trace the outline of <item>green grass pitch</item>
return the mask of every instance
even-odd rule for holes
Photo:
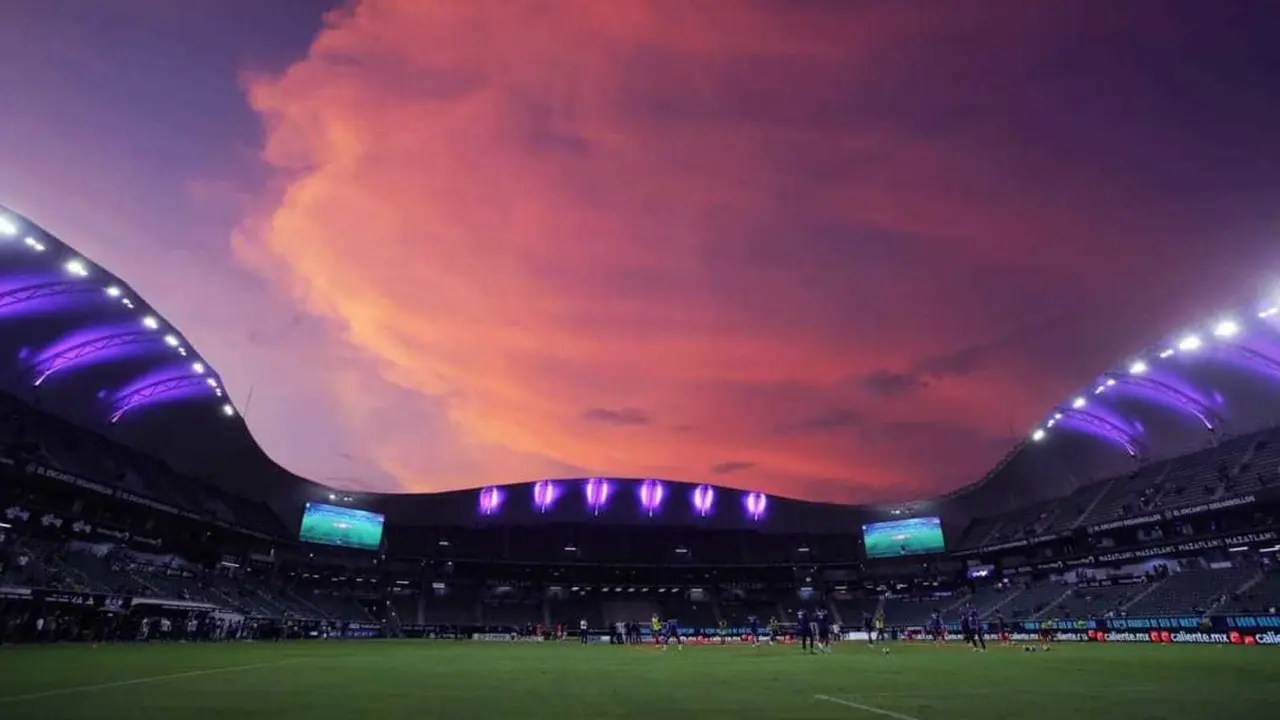
[[[0,648],[0,719],[9,720],[76,718],[286,720],[410,718],[433,720],[498,720],[506,718],[713,719],[811,718],[818,720],[1086,720],[1183,720],[1275,717],[1280,703],[1280,651],[1265,647],[1066,645],[1034,654],[1007,647],[976,655],[962,648],[893,644],[889,655],[847,641],[828,656],[803,656],[797,647],[691,646],[682,651],[569,643],[533,645],[434,641],[306,641],[286,643],[174,644]]]

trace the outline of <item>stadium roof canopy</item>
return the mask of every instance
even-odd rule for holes
[[[949,496],[976,495],[986,485],[998,486],[996,493],[1017,498],[1015,504],[1061,493],[1087,481],[1120,474],[1148,462],[1192,452],[1225,439],[1280,425],[1280,288],[1276,295],[1185,327],[1150,346],[1122,357],[1113,367],[1104,369],[1048,410],[1027,436],[980,481]]]
[[[209,366],[192,341],[123,280],[18,213],[0,205],[0,388],[44,409],[163,460],[184,473],[261,491],[265,473],[301,481],[270,461],[250,435],[215,368]],[[1052,408],[984,479],[947,497],[976,496],[983,487],[1019,502],[1066,491],[1086,480],[1124,471],[1135,463],[1190,451],[1225,436],[1276,425],[1280,408],[1280,292],[1275,297],[1181,330],[1151,347],[1123,357]],[[491,488],[469,491],[471,508],[502,495]],[[939,505],[930,501],[907,511],[938,511]]]

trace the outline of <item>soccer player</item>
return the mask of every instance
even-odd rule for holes
[[[655,644],[659,646],[663,646],[663,625],[659,617],[656,613],[651,616],[651,624],[650,622],[651,632]]]
[[[810,651],[812,636],[810,630],[810,625],[807,611],[800,609],[796,613],[797,621],[797,634],[801,643],[802,652]]]
[[[724,646],[727,642],[728,630],[727,622],[722,619],[718,623],[718,627],[719,643]]]
[[[771,616],[768,623],[769,641],[770,645],[774,644],[775,641],[780,639],[780,628],[779,623],[776,617]]]
[[[863,616],[863,628],[866,635],[869,646],[874,646],[875,642],[874,629],[874,623],[871,614],[864,611]]]
[[[585,645],[589,643],[588,628],[588,621],[583,617],[579,622],[579,630],[580,644]]]
[[[671,618],[666,622],[666,641],[661,647],[665,651],[668,644],[674,641],[678,649],[682,651],[684,644],[679,632],[678,620]]]
[[[1048,651],[1053,638],[1052,630],[1049,628],[1056,627],[1056,619],[1042,620],[1040,626],[1040,637],[1043,650]]]
[[[817,629],[818,648],[825,653],[830,653],[830,619],[826,609],[818,609],[815,614]]]
[[[749,615],[747,619],[751,640],[753,647],[759,647],[760,631],[760,625],[758,617],[754,615]]]
[[[942,620],[941,614],[938,610],[934,610],[931,615],[928,626],[928,632],[933,638],[934,644],[941,644],[945,642],[945,631]]]
[[[1000,642],[1007,646],[1011,644],[1011,636],[1007,629],[1005,620],[1001,611],[997,610],[992,624]]]
[[[970,641],[975,651],[986,652],[987,648],[985,641],[985,636],[979,612],[975,605],[970,605],[967,614],[966,619],[969,625],[971,634]]]
[[[875,615],[874,621],[876,632],[876,638],[877,642],[882,642],[886,640],[885,629],[885,618],[882,610],[878,610]]]

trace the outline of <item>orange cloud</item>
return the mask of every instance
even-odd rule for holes
[[[977,478],[1069,381],[1034,387],[1035,369],[1011,350],[1061,323],[1052,304],[1012,307],[993,288],[1028,270],[1036,287],[1087,277],[1068,243],[1019,244],[1031,233],[1049,239],[1078,230],[1061,188],[1089,185],[1070,168],[1015,203],[1007,177],[1020,160],[977,128],[982,144],[959,142],[929,126],[930,117],[951,110],[954,61],[973,74],[1015,72],[998,59],[963,61],[992,32],[1004,40],[1031,26],[1014,12],[1002,30],[890,3],[857,12],[818,4],[785,9],[765,2],[723,6],[655,1],[478,3],[364,0],[330,16],[307,56],[278,76],[253,78],[247,96],[267,127],[262,157],[283,188],[237,241],[237,252],[363,353],[359,369],[335,373],[325,384],[372,461],[410,490],[444,490],[570,472],[705,479],[813,498],[863,499],[931,492]],[[919,457],[921,442],[949,457]],[[1006,163],[1003,176],[982,164]]]

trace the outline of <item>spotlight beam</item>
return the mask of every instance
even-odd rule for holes
[[[1078,409],[1066,407],[1055,410],[1065,417],[1072,419],[1096,429],[1125,447],[1131,456],[1137,458],[1146,457],[1145,449],[1142,443],[1128,431],[1112,421],[1093,413]]]
[[[100,288],[82,281],[54,281],[15,288],[0,293],[0,312],[6,308],[45,298],[66,295],[78,292],[101,292]]]
[[[1169,384],[1146,375],[1137,375],[1121,373],[1112,373],[1104,376],[1117,382],[1143,388],[1165,396],[1199,419],[1210,431],[1222,426],[1222,419],[1214,410],[1187,393]]]
[[[110,422],[114,424],[127,412],[153,399],[181,391],[197,385],[207,385],[205,377],[201,375],[188,375],[156,381],[133,389],[118,399],[117,408],[110,418]]]
[[[146,342],[154,342],[158,340],[154,333],[141,331],[127,331],[94,338],[65,348],[50,356],[42,358],[31,366],[30,371],[36,376],[35,385],[39,385],[53,373],[86,358],[114,348]]]

